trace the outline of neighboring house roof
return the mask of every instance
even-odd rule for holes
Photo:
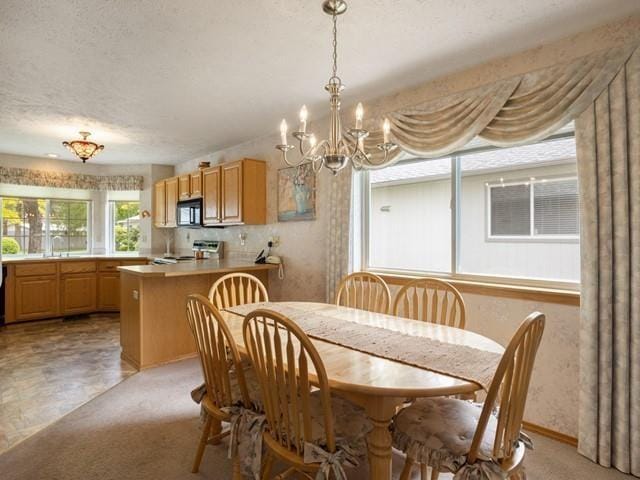
[[[506,169],[533,164],[537,165],[551,163],[558,163],[574,161],[576,157],[575,139],[572,137],[518,147],[503,148],[477,153],[462,154],[461,168],[463,173],[471,174],[482,171]],[[433,177],[449,176],[451,168],[450,156],[439,159],[425,160],[413,158],[396,165],[382,169],[370,171],[370,180],[372,184],[410,181],[418,181]]]

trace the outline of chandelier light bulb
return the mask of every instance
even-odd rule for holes
[[[363,105],[360,101],[357,105],[355,113],[356,120],[355,127],[357,129],[362,129],[362,124],[364,113]]]
[[[389,136],[391,128],[390,122],[389,122],[388,118],[385,118],[383,124],[383,138],[384,143],[389,143]]]
[[[309,143],[311,148],[313,148],[316,146],[317,142],[317,140],[314,134],[310,134],[312,135],[309,138]]]
[[[282,146],[287,144],[287,133],[288,127],[285,119],[283,119],[280,125],[281,142]]]
[[[306,126],[308,115],[308,113],[306,105],[303,105],[300,111],[299,115],[300,123],[300,127],[299,131],[303,133],[307,132],[306,131]]]

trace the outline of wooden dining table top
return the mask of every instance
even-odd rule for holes
[[[427,397],[471,393],[481,388],[478,384],[397,361],[376,356],[322,340],[311,338],[312,342],[320,354],[326,369],[330,386],[333,390],[370,395],[393,397]],[[427,337],[451,344],[457,344],[501,354],[505,350],[500,344],[479,334],[456,328],[340,306],[332,306],[331,313],[333,317],[343,318],[347,321],[383,328],[418,337]],[[226,310],[221,312],[229,327],[236,343],[241,353],[246,353],[242,330],[243,320],[242,316]],[[318,303],[301,302],[296,304],[297,308],[317,309]]]

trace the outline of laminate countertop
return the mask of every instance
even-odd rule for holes
[[[111,260],[124,261],[131,260],[129,261],[150,260],[153,258],[146,255],[128,255],[106,254],[102,255],[96,254],[88,254],[86,255],[54,256],[47,257],[37,256],[11,257],[3,257],[2,262],[3,265],[13,264],[28,263],[71,261],[96,261],[101,260],[106,261]]]
[[[256,264],[250,261],[232,258],[219,260],[207,259],[181,263],[158,265],[153,264],[147,265],[124,266],[118,267],[118,270],[124,273],[145,277],[175,277],[196,275],[217,274],[277,269],[279,265],[267,264]]]

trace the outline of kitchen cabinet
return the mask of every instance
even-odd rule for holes
[[[161,228],[177,227],[176,214],[177,203],[179,196],[179,177],[172,177],[156,183],[154,187],[154,226]]]
[[[166,223],[166,193],[165,180],[158,182],[154,185],[154,197],[153,201],[154,209],[154,226],[159,227],[164,227]]]
[[[44,261],[40,260],[8,261],[6,266],[7,270],[5,289],[5,322],[8,323],[103,311],[118,311],[120,307],[120,274],[117,266],[147,264],[147,258],[134,258],[123,260],[115,258],[94,258],[81,260],[60,258]]]
[[[243,159],[203,170],[203,224],[208,225],[215,225],[266,224],[266,165],[263,161],[251,159]]]
[[[58,281],[56,275],[37,276],[14,277],[15,299],[15,321],[36,319],[56,316],[58,311]]]
[[[120,274],[117,272],[99,272],[97,278],[98,283],[97,288],[97,309],[100,311],[118,311],[120,307]]]
[[[178,184],[179,200],[188,200],[191,196],[191,174],[186,174],[178,177]]]
[[[62,276],[61,283],[61,310],[63,315],[68,315],[92,312],[96,310],[96,273],[78,273],[76,274],[66,274]]]
[[[166,209],[166,216],[165,227],[177,227],[176,215],[178,196],[178,177],[174,177],[166,180],[165,181]]]
[[[218,166],[203,169],[202,175],[203,217],[203,225],[213,225],[221,223],[220,195],[221,191],[220,186],[220,167]]]
[[[199,172],[194,172],[190,174],[190,194],[191,198],[196,198],[202,196],[202,171],[197,171]]]

